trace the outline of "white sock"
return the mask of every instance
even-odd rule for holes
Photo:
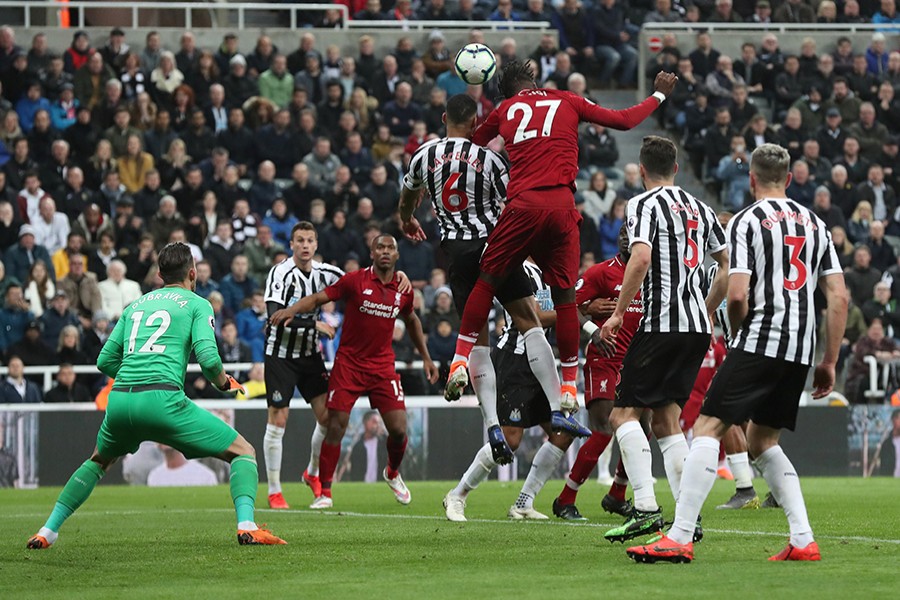
[[[740,490],[742,489],[753,488],[752,479],[752,470],[749,460],[749,456],[746,451],[741,453],[726,455],[726,460],[734,478],[736,489]]]
[[[316,426],[311,437],[311,451],[310,458],[307,469],[307,474],[312,477],[319,476],[319,463],[322,444],[325,439],[328,428],[316,422]]]
[[[719,441],[712,437],[702,436],[694,439],[689,453],[684,463],[682,485],[677,504],[674,523],[668,535],[673,540],[682,544],[686,544],[692,541],[697,519],[701,509],[716,480],[719,449]]]
[[[238,523],[238,530],[243,531],[253,531],[258,530],[258,526],[252,521],[243,521]]]
[[[523,334],[526,352],[529,360],[529,367],[541,386],[544,393],[550,404],[551,411],[560,411],[560,391],[561,387],[555,359],[552,349],[542,329],[538,327],[530,329]]]
[[[535,455],[531,468],[516,502],[516,508],[532,509],[534,499],[544,486],[561,459],[564,455],[564,451],[558,448],[549,442],[545,442]]]
[[[779,445],[775,445],[763,453],[755,460],[755,464],[762,473],[775,498],[786,514],[790,528],[790,543],[797,548],[804,548],[814,540],[796,470]]]
[[[688,454],[689,449],[684,434],[680,432],[679,433],[658,439],[658,444],[664,459],[664,465],[668,481],[674,498],[677,504],[682,476],[684,462]]]
[[[634,505],[636,509],[646,512],[656,511],[659,507],[656,500],[653,484],[651,450],[646,435],[638,421],[628,421],[617,429],[616,434],[623,462],[634,492]]]
[[[598,477],[608,478],[610,475],[610,466],[614,444],[612,439],[607,445],[599,457],[598,462]]]
[[[451,491],[451,495],[453,495],[465,498],[470,491],[478,487],[482,482],[486,480],[494,468],[497,466],[493,459],[491,449],[489,444],[484,444],[476,454],[471,464],[455,488]]]
[[[285,430],[283,427],[279,427],[272,424],[267,424],[263,444],[267,475],[269,495],[276,494],[281,492],[280,473],[281,469],[283,444],[282,440]]]
[[[55,532],[45,527],[41,527],[37,535],[44,537],[51,546],[57,540],[58,536],[58,532]]]
[[[496,376],[492,362],[490,348],[486,346],[475,346],[471,352],[469,364],[469,371],[471,379],[471,385],[480,404],[485,426],[489,428],[499,424],[497,412],[497,395]]]

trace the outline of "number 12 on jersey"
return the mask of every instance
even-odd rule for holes
[[[167,346],[155,343],[166,333],[171,324],[171,316],[166,310],[159,310],[154,312],[149,316],[144,324],[149,328],[159,324],[156,330],[151,334],[147,340],[138,351],[140,353],[164,353]],[[127,353],[133,354],[135,351],[137,336],[144,317],[144,311],[134,311],[131,316],[132,325],[127,348]]]
[[[516,102],[508,108],[506,117],[510,121],[515,121],[517,113],[522,113],[522,117],[516,130],[513,142],[515,144],[537,137],[538,133],[537,129],[527,129],[534,115],[534,112],[529,104],[522,102]],[[540,135],[545,138],[551,134],[552,126],[558,109],[562,100],[541,100],[534,103],[535,107],[548,107],[548,111],[545,115]]]

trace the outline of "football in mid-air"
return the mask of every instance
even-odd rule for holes
[[[491,49],[483,44],[472,43],[463,47],[456,56],[454,63],[454,67],[458,75],[462,80],[471,85],[481,85],[489,81],[496,71],[496,59]]]

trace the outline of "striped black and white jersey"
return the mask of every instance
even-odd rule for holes
[[[817,215],[793,200],[768,198],[758,201],[736,214],[729,223],[727,232],[729,249],[731,253],[729,275],[746,274],[750,276],[749,311],[736,336],[733,346],[746,352],[806,365],[813,365],[816,339],[816,314],[814,296],[819,277],[843,273],[826,224]]]
[[[549,286],[542,280],[542,270],[533,263],[526,261],[523,266],[531,282],[534,295],[542,311],[551,311],[554,307]],[[525,345],[524,338],[514,325],[511,315],[504,310],[505,326],[496,347],[521,355],[525,353]]]
[[[424,143],[412,157],[403,183],[406,188],[415,191],[424,189],[431,198],[440,227],[443,240],[469,240],[486,238],[495,226],[500,213],[501,204],[506,198],[506,189],[509,179],[507,163],[499,155],[464,138],[444,138]]]
[[[716,322],[722,330],[726,347],[730,347],[733,340],[730,323],[728,319],[727,310],[727,295],[715,310],[713,315]],[[718,263],[713,263],[706,268],[706,278],[705,282],[704,295],[708,296],[713,284],[715,278],[718,273],[719,269]]]
[[[265,301],[278,303],[286,307],[292,305],[304,297],[318,293],[334,283],[345,274],[342,270],[334,266],[312,261],[309,273],[302,271],[290,257],[272,267],[267,278],[265,290]],[[315,328],[315,322],[319,313],[318,308],[314,311],[297,317],[309,319],[309,327],[266,326],[265,356],[281,358],[296,358],[312,356],[320,352],[318,334]]]
[[[640,329],[647,332],[713,333],[705,305],[703,261],[706,255],[718,253],[726,248],[725,234],[712,209],[677,186],[666,186],[652,189],[629,200],[626,211],[626,220],[630,247],[637,243],[648,244],[651,249],[651,262],[642,287],[644,314]]]

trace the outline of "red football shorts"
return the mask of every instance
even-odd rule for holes
[[[686,432],[693,427],[700,413],[704,398],[703,395],[692,392],[688,401],[683,408],[680,419],[681,420],[682,430]]]
[[[613,363],[606,361],[598,361],[594,362],[588,362],[584,365],[585,393],[585,404],[588,405],[595,400],[599,400],[614,401],[616,386],[619,380],[620,364]]]
[[[375,409],[382,413],[398,410],[405,410],[404,394],[399,375],[393,369],[390,373],[380,372],[373,372],[346,364],[339,360],[335,363],[330,375],[328,397],[326,405],[328,409],[349,413],[359,397],[364,394],[368,395],[371,408]]]
[[[564,289],[573,288],[577,282],[580,263],[580,225],[583,219],[576,209],[521,208],[530,204],[546,203],[536,198],[532,202],[531,197],[546,194],[572,194],[571,190],[565,186],[544,190],[522,192],[501,214],[496,227],[490,235],[481,262],[481,270],[494,276],[503,276],[530,256],[543,272],[543,280],[550,286]]]

